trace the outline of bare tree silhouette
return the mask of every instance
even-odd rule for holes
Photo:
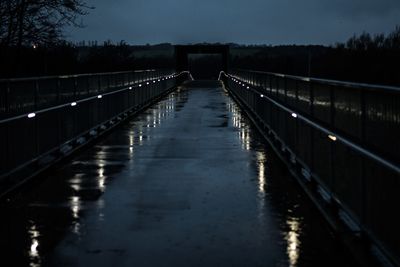
[[[47,45],[56,43],[62,38],[64,26],[71,25],[80,27],[82,23],[78,23],[78,18],[83,15],[87,14],[87,10],[91,8],[82,0],[0,0],[0,45],[5,46],[14,46],[18,47],[25,46],[30,46]]]

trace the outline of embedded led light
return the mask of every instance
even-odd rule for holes
[[[132,87],[130,85],[129,90],[132,90]]]
[[[73,107],[77,105],[77,103],[76,102],[72,102],[71,105]]]
[[[145,83],[148,85],[149,85],[149,82]]]
[[[327,137],[333,141],[337,141],[337,137],[333,135],[327,135],[329,136]]]
[[[159,82],[162,80],[158,79],[158,83]]]
[[[259,96],[262,98],[264,98],[264,95],[262,94]]]
[[[291,116],[295,118],[299,117],[298,116],[296,113],[292,113]]]
[[[98,95],[97,98],[100,99],[104,96],[101,95]]]
[[[250,89],[249,85],[248,87],[247,85],[247,89]]]
[[[153,83],[156,83],[156,81],[153,81]]]
[[[142,87],[142,84],[139,84],[139,87]]]
[[[28,113],[28,118],[33,118],[37,115],[34,113],[30,113],[29,115]]]

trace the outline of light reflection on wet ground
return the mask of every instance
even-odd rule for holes
[[[356,266],[334,239],[323,220],[290,176],[282,164],[264,143],[235,103],[219,88],[200,88],[212,85],[197,83],[190,90],[182,88],[139,116],[117,129],[94,146],[81,153],[37,183],[29,190],[25,189],[11,204],[2,207],[0,254],[5,262],[13,263],[5,266],[244,266]]]

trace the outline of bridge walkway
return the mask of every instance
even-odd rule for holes
[[[331,234],[327,225],[282,164],[253,128],[244,114],[217,82],[204,82],[198,81],[187,84],[142,114],[116,129],[93,146],[83,151],[43,177],[5,210],[0,225],[2,261],[12,260],[16,265],[45,266],[357,266]]]

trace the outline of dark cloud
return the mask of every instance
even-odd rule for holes
[[[375,33],[391,31],[400,21],[400,0],[247,0],[117,0],[113,1],[105,0],[92,0],[91,4],[97,8],[82,20],[87,26],[83,29],[70,29],[69,34],[71,40],[124,40],[130,43],[157,43],[164,42],[181,43],[214,42],[261,43],[274,44],[306,44],[310,43],[319,44],[329,44],[339,41],[343,41],[355,33],[360,33],[364,31]]]

